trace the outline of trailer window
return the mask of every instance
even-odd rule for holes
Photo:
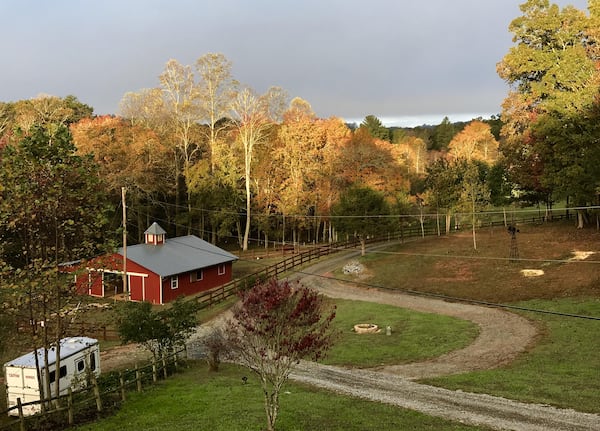
[[[94,353],[91,353],[90,356],[90,369],[91,371],[95,371],[96,367],[96,357]]]
[[[60,367],[59,379],[65,377],[67,374],[67,369],[66,365],[64,365]],[[50,372],[49,380],[51,384],[52,383],[56,380],[55,370],[54,370]]]
[[[85,368],[85,363],[83,359],[77,362],[77,370],[78,372],[82,372]]]

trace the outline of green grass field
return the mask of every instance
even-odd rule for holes
[[[526,259],[512,264],[507,259],[511,239],[501,228],[478,231],[478,249],[473,251],[471,237],[463,233],[446,238],[432,238],[397,246],[361,259],[370,277],[359,282],[388,289],[416,290],[461,298],[469,298],[562,313],[600,317],[600,254],[594,254],[585,262],[567,262],[575,249],[599,252],[600,234],[594,230],[577,231],[570,225],[522,226],[518,237],[520,256]],[[466,391],[487,393],[521,401],[542,403],[600,414],[600,354],[600,321],[573,317],[520,311],[540,328],[540,336],[528,351],[511,363],[501,368],[427,380],[425,383]],[[246,386],[240,381],[247,371],[231,365],[224,366],[222,372],[211,373],[201,364],[140,394],[132,394],[116,416],[79,428],[83,430],[194,429],[229,430],[263,429],[265,424],[261,392],[256,381],[250,378]],[[474,325],[454,319],[398,309],[394,307],[353,301],[336,301],[339,305],[336,322],[341,333],[339,341],[326,358],[326,363],[358,367],[366,367],[422,360],[459,348],[469,343],[478,334]],[[278,430],[405,430],[446,430],[479,429],[451,423],[394,407],[345,397],[290,383],[284,386]],[[352,325],[364,322],[393,327],[392,336],[382,333],[360,337],[351,332]],[[520,271],[527,268],[544,269],[544,276],[529,279],[523,276]]]
[[[208,372],[204,364],[197,365],[141,394],[133,393],[116,415],[75,429],[82,431],[140,431],[188,430],[235,431],[260,430],[266,426],[260,386],[256,378],[247,374],[247,370],[233,365],[223,365],[218,373]],[[277,431],[309,431],[313,430],[342,431],[357,431],[372,430],[387,431],[410,430],[452,431],[483,430],[487,429],[454,423],[415,412],[387,405],[342,396],[300,385],[288,383],[281,396],[281,408],[277,423]],[[243,384],[242,376],[249,376],[248,384]]]
[[[523,313],[538,322],[543,330],[543,334],[536,345],[530,351],[508,366],[499,369],[483,371],[427,380],[426,383],[465,391],[486,393],[527,402],[543,403],[584,412],[600,413],[600,321],[531,313]],[[600,298],[586,299],[533,300],[518,304],[525,307],[565,313],[600,317]]]
[[[339,338],[325,359],[324,363],[342,366],[365,367],[406,363],[428,359],[468,345],[478,335],[478,327],[473,323],[444,316],[416,312],[388,305],[336,299],[337,308],[334,323],[340,334]],[[359,323],[376,323],[382,330],[378,333],[357,334],[353,330],[353,325]],[[391,326],[391,335],[386,335],[386,326]]]

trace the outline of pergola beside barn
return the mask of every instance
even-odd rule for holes
[[[156,304],[165,304],[182,295],[192,295],[229,282],[232,278],[232,264],[238,257],[193,235],[171,238],[166,238],[166,231],[155,222],[145,232],[145,243],[126,247],[126,274],[127,283],[123,289],[123,248],[118,249],[117,253],[92,260],[87,265],[87,279],[84,273],[77,276],[78,291],[94,296],[104,297],[111,294],[123,292],[131,301],[146,301]]]

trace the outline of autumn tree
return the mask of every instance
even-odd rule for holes
[[[448,146],[450,156],[456,159],[464,159],[469,162],[477,160],[490,164],[494,163],[498,156],[498,143],[492,134],[490,126],[482,121],[475,120],[471,122],[451,140]]]
[[[398,164],[392,154],[395,145],[388,142],[374,139],[365,129],[359,128],[343,144],[337,156],[335,174],[338,178],[337,181],[344,189],[350,185],[358,183],[389,194],[393,194],[407,187]]]
[[[383,234],[390,229],[390,208],[383,195],[383,194],[364,186],[353,185],[342,194],[339,200],[332,210],[335,228],[341,233],[351,236],[355,236],[359,239],[361,246],[361,254],[365,255],[367,238]]]
[[[7,265],[1,265],[1,287],[11,292],[9,302],[19,320],[30,323],[33,350],[43,346],[47,351],[53,345],[60,349],[59,341],[64,335],[68,322],[64,317],[64,310],[73,304],[76,296],[72,275],[66,275],[62,264],[105,252],[105,239],[110,237],[105,231],[109,209],[105,205],[105,198],[93,158],[76,154],[68,128],[63,124],[53,125],[34,125],[26,134],[18,133],[15,142],[4,147],[0,160],[0,235],[3,239],[1,262],[5,261]],[[49,379],[45,379],[48,385],[43,388],[44,393],[50,393]],[[55,380],[57,394],[59,379]],[[47,352],[44,359],[48,363]]]
[[[255,152],[256,148],[266,142],[272,127],[279,119],[284,109],[286,96],[282,89],[274,86],[262,95],[258,95],[251,89],[247,87],[239,91],[233,103],[233,113],[237,138],[242,148],[242,164],[244,168],[243,173],[246,197],[246,221],[242,245],[243,250],[247,250],[250,230],[252,202],[252,195],[251,190],[253,178],[253,171]]]
[[[317,174],[315,188],[317,192],[316,197],[317,207],[316,212],[323,217],[323,238],[333,242],[333,228],[330,217],[333,205],[337,200],[341,191],[347,187],[346,181],[338,174],[340,156],[344,154],[347,143],[351,139],[352,133],[342,120],[336,117],[332,117],[327,119],[322,119],[318,121],[317,126],[321,131],[324,142],[321,150],[320,165],[316,171]]]
[[[233,318],[227,326],[227,335],[237,360],[258,376],[263,392],[268,431],[274,431],[280,407],[279,396],[282,388],[296,364],[302,359],[320,360],[332,344],[335,335],[331,325],[336,311],[326,305],[323,298],[317,292],[298,284],[273,279],[263,284],[260,284],[242,294],[241,302],[233,308]]]
[[[60,127],[67,126],[84,118],[91,117],[93,110],[91,107],[82,103],[74,96],[68,96],[63,99],[49,95],[43,94],[34,98],[26,100],[22,100],[14,103],[14,127],[26,132],[35,126],[44,128],[51,135],[59,130]]]
[[[547,204],[551,204],[552,195],[558,192],[552,181],[544,180],[548,173],[561,175],[556,163],[557,159],[547,158],[556,142],[561,140],[560,129],[553,126],[560,123],[567,127],[576,118],[585,118],[593,107],[599,86],[598,59],[598,38],[597,25],[600,13],[597,1],[590,1],[590,17],[572,6],[561,9],[547,0],[529,0],[520,6],[523,15],[512,21],[509,27],[515,44],[497,66],[498,74],[512,87],[503,105],[502,120],[504,124],[502,131],[505,143],[501,149],[505,156],[509,173],[522,189],[546,196]],[[562,165],[579,164],[582,152],[561,153]],[[567,187],[561,187],[562,196],[572,194],[584,178],[578,178]],[[534,129],[557,132],[558,135],[534,133]],[[588,138],[585,147],[590,148],[596,144]],[[591,137],[591,132],[579,135]],[[551,127],[544,127],[546,121]],[[576,120],[579,125],[586,123]]]
[[[471,220],[473,247],[476,251],[477,247],[476,234],[477,221],[477,214],[489,204],[490,200],[490,192],[485,180],[487,165],[475,162],[464,162],[459,164],[459,169],[463,169],[463,173],[458,207],[471,216]]]
[[[218,165],[224,163],[221,154],[224,143],[224,134],[228,131],[229,122],[223,120],[229,117],[237,82],[232,78],[231,71],[232,63],[221,53],[209,53],[199,58],[196,62],[196,69],[200,78],[198,85],[199,102],[202,110],[203,118],[206,122],[208,131],[208,157],[210,161],[210,172],[214,173]]]
[[[398,157],[406,167],[407,173],[418,175],[422,174],[426,171],[427,149],[426,143],[421,138],[413,136],[408,136],[393,147],[393,153],[398,154]]]
[[[147,218],[155,209],[151,202],[162,201],[173,190],[169,187],[173,182],[173,160],[171,151],[161,140],[157,133],[141,124],[136,124],[119,117],[102,116],[93,118],[87,118],[71,125],[70,129],[79,155],[92,155],[99,168],[99,174],[105,185],[107,194],[111,196],[113,202],[120,202],[121,187],[126,187],[128,196],[136,211],[131,215],[137,218],[138,241],[143,240],[142,233],[147,227]]]
[[[270,156],[276,169],[278,182],[277,189],[277,204],[279,209],[283,214],[316,215],[318,196],[317,177],[322,166],[323,155],[322,150],[325,144],[325,136],[315,115],[309,103],[299,98],[294,98],[290,103],[289,107],[283,115],[283,122],[278,129],[278,137],[281,144]],[[297,222],[292,226],[293,232],[293,239],[296,243],[297,234],[296,230],[300,227]]]

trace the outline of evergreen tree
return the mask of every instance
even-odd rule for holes
[[[377,117],[373,115],[367,115],[359,127],[366,129],[373,138],[375,138],[387,141],[391,141],[391,137],[389,129],[383,125],[381,121]]]

